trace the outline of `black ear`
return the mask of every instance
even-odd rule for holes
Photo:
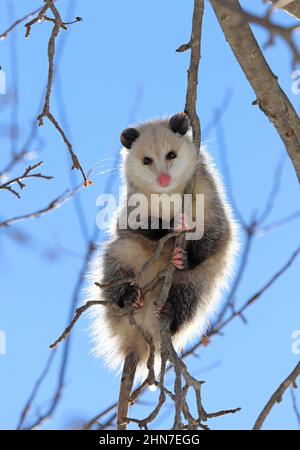
[[[169,121],[169,126],[171,130],[175,133],[180,133],[178,134],[184,135],[186,134],[188,130],[190,125],[188,117],[186,113],[182,112],[171,117]]]
[[[133,142],[138,138],[140,134],[137,129],[133,128],[127,128],[121,133],[120,138],[121,144],[128,149],[130,149],[132,145]]]

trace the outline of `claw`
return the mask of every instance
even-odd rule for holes
[[[165,305],[162,305],[158,307],[154,312],[154,313],[158,320],[159,318],[160,320],[162,313],[163,315],[163,310],[165,307]]]
[[[134,309],[138,309],[144,306],[144,302],[142,298],[141,297],[141,291],[139,287],[135,285],[132,285],[130,290],[123,299],[124,306],[129,307],[133,307]]]
[[[191,229],[190,225],[189,227],[188,219],[186,215],[182,213],[180,213],[177,217],[175,221],[174,227],[174,231],[179,232],[192,230]]]
[[[180,247],[176,247],[173,254],[172,261],[172,262],[177,269],[182,270],[186,267],[186,254],[185,250]]]
[[[174,315],[174,311],[172,305],[168,302],[159,306],[154,312],[155,315],[157,319],[161,319],[163,316],[167,317],[171,320],[172,320]]]
[[[141,292],[139,288],[137,288],[137,297],[135,299],[132,303],[132,304],[134,307],[134,308],[138,309],[144,306],[144,302],[142,298],[141,297]]]

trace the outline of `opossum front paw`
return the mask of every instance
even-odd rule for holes
[[[137,309],[141,308],[144,304],[142,299],[141,298],[141,293],[140,289],[137,285],[133,285],[129,283],[125,293],[121,298],[119,302],[119,306],[123,308],[127,308],[134,307],[132,308]]]
[[[174,231],[180,232],[184,231],[188,231],[191,230],[191,227],[189,226],[188,219],[186,215],[182,213],[180,213],[176,218],[174,224]]]
[[[159,319],[166,318],[169,320],[170,324],[174,318],[175,312],[173,306],[168,302],[164,303],[164,304],[159,306],[154,312],[154,313],[158,320]]]
[[[180,247],[176,247],[178,248],[175,248],[172,259],[172,262],[176,268],[182,270],[186,268],[187,264],[187,255],[186,251],[182,248]]]

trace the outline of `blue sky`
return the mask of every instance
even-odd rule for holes
[[[136,0],[111,2],[73,0],[71,7],[68,0],[61,0],[58,5],[65,20],[81,15],[83,21],[72,26],[60,36],[63,51],[56,67],[57,74],[52,99],[53,112],[63,125],[84,168],[96,167],[92,186],[80,193],[87,229],[80,227],[73,201],[41,219],[24,222],[10,230],[24,232],[30,239],[22,244],[11,238],[6,230],[0,230],[0,330],[6,331],[7,355],[0,355],[0,428],[15,428],[22,407],[49,354],[48,346],[65,326],[72,294],[82,263],[87,235],[91,235],[97,213],[96,198],[105,188],[109,173],[98,174],[113,167],[118,150],[120,131],[128,125],[128,120],[141,121],[181,111],[184,106],[189,53],[175,54],[175,49],[190,38],[192,1],[140,2]],[[204,405],[210,411],[241,406],[241,413],[210,421],[211,428],[232,429],[250,428],[269,396],[296,364],[299,356],[292,353],[292,332],[300,328],[299,279],[300,263],[299,259],[246,314],[248,325],[237,319],[227,328],[224,337],[216,337],[208,347],[200,350],[198,359],[190,358],[188,364],[193,373],[206,381],[203,391]],[[231,99],[222,117],[222,126],[226,142],[235,200],[245,219],[250,219],[253,210],[262,210],[271,187],[275,169],[285,151],[278,135],[261,111],[252,105],[255,96],[229,48],[207,1],[203,30],[202,57],[199,75],[198,109],[203,129],[209,124],[228,93]],[[82,318],[73,331],[70,358],[63,398],[53,418],[45,428],[65,428],[75,421],[87,420],[117,399],[118,378],[110,373],[101,362],[91,357],[86,318]],[[19,25],[7,40],[0,42],[0,64],[5,69],[9,92],[17,80],[19,100],[17,115],[19,123],[19,149],[24,141],[37,114],[47,75],[47,43],[52,24],[44,23],[33,26],[30,39],[24,39],[24,25]],[[0,217],[4,218],[41,208],[81,177],[70,173],[71,163],[58,133],[46,120],[38,135],[45,146],[34,162],[44,160],[43,172],[55,176],[52,181],[36,180],[29,181],[20,201],[7,192],[0,192]],[[256,239],[249,259],[249,265],[238,292],[238,301],[242,303],[262,286],[286,261],[299,244],[299,220]],[[281,188],[268,222],[273,222],[299,209],[299,186],[290,160],[285,156]],[[268,62],[299,113],[300,97],[291,93],[291,56],[284,42],[276,41],[276,45],[265,52]],[[288,392],[281,404],[276,406],[265,424],[266,428],[298,428],[291,406],[291,397]],[[1,0],[0,32],[6,29],[12,18],[12,5],[16,19],[39,6],[42,0],[10,1]],[[7,132],[12,111],[1,95],[0,124],[1,168],[9,159],[10,143]],[[61,351],[38,397],[36,407],[42,410],[53,393]],[[217,129],[212,129],[202,137],[218,167],[222,166]],[[260,13],[264,10],[259,0],[241,3]],[[162,421],[152,426],[169,427],[170,409],[162,413]],[[16,42],[17,67],[11,63],[10,39]],[[114,171],[110,187],[116,194],[120,180]],[[141,405],[134,412],[145,416],[151,405]],[[259,43],[265,43],[266,33],[255,27]],[[291,20],[279,12],[276,16],[286,24]],[[145,399],[150,402],[154,394],[146,394]],[[30,150],[36,150],[39,144],[35,142]]]

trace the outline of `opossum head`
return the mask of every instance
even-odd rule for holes
[[[167,120],[161,120],[149,122],[141,125],[135,128],[128,128],[121,133],[121,142],[123,146],[122,152],[123,160],[123,175],[127,183],[132,184],[137,192],[150,193],[182,193],[186,185],[195,171],[197,159],[197,151],[193,144],[190,136],[188,132],[189,128],[189,121],[186,113],[179,113]]]

